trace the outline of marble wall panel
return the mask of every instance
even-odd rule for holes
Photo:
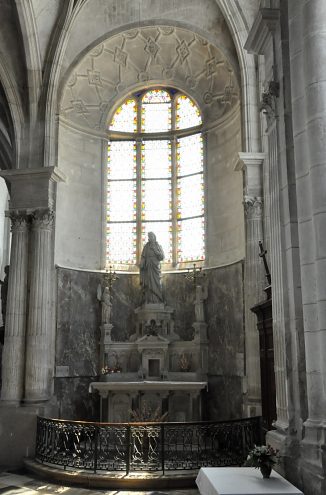
[[[89,393],[89,383],[96,380],[96,376],[86,376],[88,377],[55,378],[54,390],[57,404],[58,417],[64,419],[68,419],[88,421],[99,421],[99,395]]]
[[[97,300],[97,287],[99,280],[93,273],[83,271],[58,269],[57,318],[56,361],[56,366],[63,366],[70,367],[66,374],[70,376],[77,376],[94,375],[98,374],[99,345],[100,331],[99,327],[100,323],[100,318],[99,303]]]
[[[97,415],[97,399],[88,393],[88,384],[96,379],[99,372],[100,304],[97,299],[97,287],[103,277],[102,273],[58,268],[57,319],[56,357],[57,375],[61,369],[65,370],[65,376],[57,376],[55,382],[55,390],[59,410],[64,417],[74,419],[91,419]],[[244,369],[243,288],[243,272],[242,263],[237,263],[226,267],[205,270],[205,281],[208,285],[208,297],[205,308],[208,327],[209,349],[208,373],[209,399],[205,413],[208,419],[224,419],[230,417],[240,417],[242,403],[241,386]],[[113,341],[127,341],[134,332],[134,310],[140,303],[139,275],[135,274],[120,274],[113,287],[112,336]],[[193,304],[194,288],[191,282],[187,281],[183,273],[164,273],[162,279],[167,304],[175,309],[175,330],[180,336],[181,340],[191,340],[193,336],[194,308]]]
[[[222,420],[237,419],[242,417],[242,383],[240,377],[230,376],[223,376],[210,376],[209,378],[208,391],[205,398],[204,405],[204,419],[209,420]]]

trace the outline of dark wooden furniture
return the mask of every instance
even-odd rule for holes
[[[276,419],[276,394],[275,383],[274,360],[273,333],[272,304],[272,299],[271,297],[255,306],[250,309],[257,315],[257,326],[259,333],[260,362],[261,378],[262,413],[262,426],[264,434],[265,432],[273,428],[272,424]]]

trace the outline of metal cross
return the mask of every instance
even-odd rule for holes
[[[260,250],[259,257],[261,257],[263,261],[265,270],[265,274],[268,284],[271,285],[271,276],[267,262],[266,257],[267,251],[264,249],[262,241],[259,241],[259,248]]]

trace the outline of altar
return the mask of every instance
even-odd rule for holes
[[[139,411],[143,414],[156,414],[156,420],[165,414],[170,422],[199,421],[201,418],[201,391],[207,387],[207,382],[189,381],[169,381],[139,380],[127,381],[119,380],[117,381],[111,380],[106,382],[92,382],[90,386],[90,392],[96,391],[100,394],[101,408],[101,416],[100,420],[106,422],[128,422],[132,420],[132,411]]]
[[[91,383],[89,387],[90,393],[98,393],[100,397],[100,420],[104,422],[159,421],[166,419],[171,422],[198,421],[202,420],[202,391],[207,388],[207,373],[208,351],[207,326],[205,321],[204,302],[207,297],[207,286],[201,286],[199,282],[203,277],[200,270],[193,269],[189,277],[195,288],[194,311],[194,321],[187,334],[193,337],[188,340],[182,340],[175,330],[175,309],[165,303],[162,292],[159,263],[163,255],[163,251],[156,241],[155,233],[149,232],[149,242],[144,247],[140,266],[141,294],[141,305],[134,309],[132,328],[128,340],[122,341],[112,340],[112,331],[111,315],[114,302],[112,295],[112,285],[118,277],[110,269],[97,291],[97,297],[101,304],[100,372],[98,380]]]

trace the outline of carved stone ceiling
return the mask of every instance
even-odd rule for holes
[[[215,121],[224,116],[236,105],[239,99],[239,85],[234,69],[220,50],[198,35],[188,30],[177,27],[164,26],[138,28],[119,33],[98,45],[86,54],[71,74],[64,88],[60,109],[60,116],[71,125],[98,132],[106,130],[109,111],[131,91],[144,87],[149,87],[159,83],[179,88],[194,98],[199,105],[206,121]]]

